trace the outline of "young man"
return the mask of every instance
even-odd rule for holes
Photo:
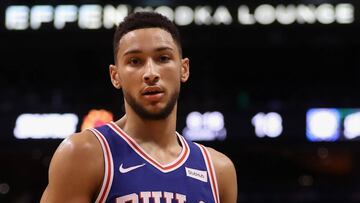
[[[213,149],[187,141],[183,137],[176,133],[176,121],[177,99],[179,94],[181,82],[186,82],[189,76],[189,59],[182,56],[179,34],[174,24],[162,15],[148,12],[140,12],[129,15],[117,28],[114,38],[114,45],[115,65],[110,65],[109,70],[112,83],[114,87],[123,91],[126,114],[119,120],[98,128],[88,130],[72,135],[61,144],[53,156],[49,171],[49,182],[40,203],[87,203],[91,202],[142,203],[221,203],[235,203],[237,198],[237,186],[235,169],[231,160],[221,153]]]

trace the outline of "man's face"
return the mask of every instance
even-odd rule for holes
[[[188,59],[181,59],[178,48],[170,33],[160,28],[146,28],[144,29],[139,29],[129,32],[122,37],[119,44],[117,58],[117,62],[116,66],[110,65],[110,73],[113,83],[116,88],[122,88],[124,95],[126,108],[131,107],[134,112],[144,119],[153,120],[157,120],[167,118],[170,113],[173,112],[176,105],[180,89],[180,82],[184,82],[188,79],[189,73],[189,66]]]

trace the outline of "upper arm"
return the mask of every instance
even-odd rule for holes
[[[236,203],[237,201],[237,182],[236,171],[234,165],[230,159],[225,155],[211,148],[207,148],[211,156],[215,170],[216,173],[219,192],[220,200],[221,203]]]
[[[96,139],[91,133],[90,131],[85,131],[79,134],[76,134],[63,141],[54,154],[49,169],[49,183],[41,199],[41,203],[58,203],[62,202],[75,203],[87,203],[92,202],[102,181],[103,175],[103,159],[100,145]]]

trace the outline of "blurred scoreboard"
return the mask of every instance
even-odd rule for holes
[[[297,119],[286,120],[286,116],[282,113],[272,112],[258,112],[247,118],[236,120],[228,118],[220,111],[206,112],[202,113],[195,111],[191,112],[186,115],[185,123],[180,123],[180,129],[178,129],[186,138],[197,141],[221,141],[227,139],[281,139],[305,139],[310,142],[319,142],[323,141],[328,142],[352,140],[357,140],[360,136],[360,109],[350,108],[313,108],[303,113],[303,123],[294,124]],[[80,118],[75,114],[22,114],[17,118],[14,130],[15,137],[19,139],[27,139],[25,138],[40,139],[55,138],[62,139],[79,130],[83,130],[90,127],[94,127],[102,125],[113,120],[113,116],[109,111],[92,109],[84,118]],[[285,124],[289,124],[293,126],[292,132],[286,132],[289,127]],[[239,126],[248,129],[244,130],[238,129]]]
[[[360,136],[360,109],[340,108],[321,108],[317,109],[315,108],[309,110],[306,115],[306,136],[309,141],[329,141],[346,140],[350,140],[355,139]]]

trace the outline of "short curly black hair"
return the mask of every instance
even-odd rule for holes
[[[180,35],[178,30],[174,23],[170,21],[167,17],[155,12],[137,12],[130,14],[126,17],[125,17],[124,21],[120,23],[115,32],[113,42],[114,60],[117,61],[117,56],[119,44],[122,37],[129,32],[137,29],[148,28],[159,28],[163,29],[171,34],[171,35],[178,47],[180,56],[182,56],[182,51],[180,39]]]

